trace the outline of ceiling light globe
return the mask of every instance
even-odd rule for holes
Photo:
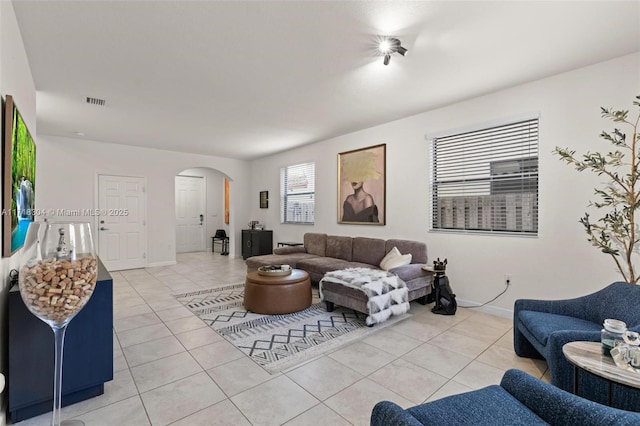
[[[391,42],[388,40],[383,40],[379,43],[379,47],[378,47],[380,52],[386,54],[390,52],[391,48]]]

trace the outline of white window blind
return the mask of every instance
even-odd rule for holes
[[[308,162],[281,168],[281,184],[280,188],[281,198],[281,223],[295,223],[314,224],[315,196],[315,162]]]
[[[538,228],[538,118],[488,128],[434,138],[432,148],[432,229],[437,230],[458,230],[531,234],[536,235]]]

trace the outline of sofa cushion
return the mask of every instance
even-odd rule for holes
[[[407,409],[410,414],[423,424],[436,424],[462,425],[466,424],[489,425],[547,425],[549,424],[535,414],[513,396],[501,387],[496,385],[492,385],[482,389],[447,397]]]
[[[412,258],[411,263],[416,263],[427,264],[427,249],[426,244],[421,242],[415,241],[395,239],[391,239],[386,241],[386,252],[388,253],[393,247],[397,247],[401,254],[412,254]]]
[[[311,274],[319,274],[321,276],[330,271],[358,267],[367,267],[374,268],[370,265],[350,262],[340,259],[325,257],[316,257],[314,258],[310,258],[299,261],[297,267],[306,271]]]
[[[391,269],[390,272],[394,273],[401,279],[406,282],[419,278],[431,279],[434,274],[423,270],[422,267],[425,265],[421,264],[412,264],[414,263],[402,266]]]
[[[563,315],[552,314],[544,312],[532,311],[525,310],[519,312],[519,318],[520,322],[527,330],[542,346],[546,346],[549,335],[553,332],[563,330],[590,331],[600,331],[601,325],[592,322],[577,318]]]
[[[280,255],[276,254],[264,255],[250,257],[246,259],[247,270],[250,271],[255,270],[259,267],[264,266],[286,264],[290,265],[292,268],[296,268],[300,260],[305,259],[318,257],[318,256],[306,253],[293,253],[289,254]]]
[[[354,237],[352,245],[353,247],[352,261],[373,265],[379,265],[387,252],[385,249],[385,240],[381,239],[360,237]]]
[[[330,281],[321,282],[324,295],[330,295],[329,300],[341,306],[346,306],[347,304],[342,302],[341,298],[362,300],[366,313],[366,303],[368,299],[367,295],[360,289],[351,287],[338,283]]]
[[[386,271],[392,270],[391,269],[410,264],[412,256],[411,254],[401,254],[395,246],[381,261],[379,267]]]
[[[313,254],[319,256],[326,256],[326,243],[327,235],[318,233],[304,233],[304,246],[308,254]]]
[[[278,254],[280,255],[296,253],[306,253],[306,249],[302,246],[286,246],[282,247],[278,247],[273,249],[273,254]]]
[[[326,256],[332,258],[341,259],[347,261],[352,261],[352,238],[345,236],[333,236],[329,235],[331,236],[327,236],[326,243]]]
[[[348,262],[345,268],[362,268],[379,269],[377,266],[368,264],[366,263],[355,262],[351,261],[353,262]]]
[[[383,258],[379,263],[379,267],[385,270],[384,265],[391,260],[391,259],[396,258],[401,256],[401,254],[397,248],[398,247],[393,247]]]

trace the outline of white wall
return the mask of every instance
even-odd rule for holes
[[[146,177],[147,225],[147,266],[157,266],[175,263],[175,176],[186,169],[201,167],[214,169],[230,178],[230,217],[229,234],[234,236],[230,240],[230,250],[232,254],[240,256],[241,244],[234,241],[240,241],[240,230],[248,221],[246,197],[249,179],[249,162],[210,156],[183,153],[57,137],[46,135],[38,135],[38,166],[37,173],[41,178],[36,196],[38,209],[87,209],[96,208],[97,174],[137,176]]]
[[[206,168],[192,168],[183,171],[178,175],[200,177],[204,178],[205,192],[206,196],[205,209],[205,233],[206,249],[211,251],[212,237],[217,229],[224,229],[229,235],[229,226],[224,223],[224,175],[218,171]]]
[[[578,219],[584,212],[600,179],[585,173],[580,174],[560,161],[552,152],[555,146],[575,148],[579,153],[589,150],[608,150],[608,146],[597,137],[603,129],[614,129],[611,123],[600,118],[600,105],[630,109],[635,96],[640,94],[640,53],[623,57],[420,114],[255,161],[249,198],[252,216],[274,230],[274,242],[285,240],[301,240],[304,232],[325,232],[330,234],[387,238],[405,238],[427,242],[430,260],[440,257],[449,259],[448,274],[451,284],[459,299],[479,303],[487,301],[503,290],[503,273],[512,274],[512,285],[506,294],[490,305],[490,311],[509,316],[516,298],[564,298],[589,293],[619,279],[612,260],[589,245]],[[539,236],[534,238],[481,235],[449,234],[429,232],[429,143],[424,139],[426,134],[517,116],[529,112],[540,113]],[[387,226],[341,225],[337,224],[337,153],[381,143],[387,143]],[[316,214],[314,226],[279,224],[279,167],[309,160],[316,161]],[[262,189],[270,192],[269,210],[258,209],[258,193]]]
[[[26,54],[14,11],[12,3],[7,1],[0,1],[0,93],[3,97],[7,95],[12,95],[31,133],[36,135],[36,92]],[[8,274],[11,269],[18,268],[19,255],[18,253],[9,258],[1,258],[0,263],[0,370],[6,377],[7,369],[8,346],[7,341],[8,314],[6,310],[9,287],[8,282]],[[5,411],[6,391],[0,398],[0,425],[6,424]],[[0,163],[0,176],[4,173]]]
[[[37,150],[36,185],[36,208],[72,209],[95,208],[96,173],[144,176],[147,182],[148,242],[148,263],[153,264],[175,263],[175,251],[174,176],[181,171],[193,167],[204,167],[217,170],[230,178],[231,201],[229,233],[233,236],[231,240],[231,253],[240,255],[241,243],[234,245],[234,241],[240,241],[240,231],[249,220],[248,205],[244,196],[248,191],[250,169],[247,162],[215,157],[129,147],[81,140],[52,137],[38,134],[36,127],[36,91],[12,3],[8,1],[0,1],[0,94],[4,96],[8,94],[12,95],[31,133],[35,135]],[[20,256],[18,252],[10,258],[0,258],[0,371],[7,375],[7,323],[8,276],[10,269],[18,269]],[[0,398],[0,425],[6,424],[6,390]]]

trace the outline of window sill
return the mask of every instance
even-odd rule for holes
[[[518,237],[532,239],[538,238],[539,234],[538,232],[528,232],[506,231],[473,230],[453,229],[431,229],[427,232],[431,233],[452,234],[481,235],[486,236],[509,237]]]

